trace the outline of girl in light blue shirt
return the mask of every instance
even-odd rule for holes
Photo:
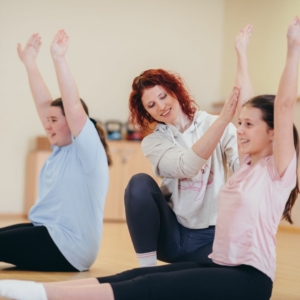
[[[32,34],[24,49],[18,44],[18,54],[26,69],[31,90],[38,114],[45,129],[53,151],[45,163],[40,174],[38,200],[29,213],[30,223],[19,224],[0,229],[0,261],[13,264],[22,269],[42,271],[83,271],[89,269],[97,257],[102,236],[104,205],[109,182],[108,166],[111,162],[108,147],[105,141],[105,134],[99,123],[88,117],[88,109],[84,102],[80,99],[76,84],[69,69],[65,57],[70,39],[62,29],[56,35],[51,45],[51,53],[62,98],[53,101],[37,67],[36,60],[41,44],[40,35]]]

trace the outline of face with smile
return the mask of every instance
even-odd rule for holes
[[[60,107],[50,106],[48,115],[47,120],[47,124],[45,127],[48,137],[49,140],[51,145],[56,146],[62,147],[71,144],[72,141],[71,136],[71,132],[69,127],[65,116],[63,115],[62,110]]]
[[[272,143],[273,142],[274,130],[268,128],[267,124],[262,118],[262,113],[260,109],[249,106],[244,106],[241,111],[238,122],[237,134],[238,138],[238,143],[239,149],[242,154],[251,154],[252,157],[257,157],[258,159],[272,154],[273,150]]]
[[[160,85],[155,86],[144,90],[142,97],[142,103],[145,109],[156,121],[161,122],[167,124],[171,124],[175,125],[179,117],[179,116],[183,114],[179,103],[177,99],[169,93]]]

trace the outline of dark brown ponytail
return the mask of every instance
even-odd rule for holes
[[[97,130],[99,136],[105,150],[107,158],[108,164],[110,167],[112,164],[112,160],[111,155],[108,144],[107,145],[106,136],[106,132],[102,126],[97,122],[95,126]]]
[[[300,192],[299,188],[298,173],[298,169],[299,149],[299,137],[297,129],[294,124],[293,126],[293,130],[294,142],[296,153],[297,160],[296,177],[296,185],[294,189],[292,190],[285,207],[282,218],[283,219],[287,221],[291,224],[293,224],[293,222],[291,218],[291,214],[292,208],[296,201]]]

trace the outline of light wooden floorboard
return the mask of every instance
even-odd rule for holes
[[[134,268],[138,266],[137,260],[134,251],[127,228],[126,223],[104,223],[104,233],[100,251],[96,261],[88,272],[74,273],[42,272],[33,272],[13,270],[11,265],[0,262],[0,279],[18,279],[40,281],[56,281],[80,279],[87,278],[104,276],[114,274],[125,270]],[[295,232],[279,231],[277,235],[277,271],[273,291],[272,300],[300,300],[300,234]],[[0,228],[6,226],[27,221],[23,219],[10,217],[11,218],[0,219]],[[165,264],[161,262],[158,264]]]

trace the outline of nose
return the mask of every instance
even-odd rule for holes
[[[158,102],[158,106],[157,104],[159,110],[162,111],[165,109],[165,103],[161,102]]]
[[[45,129],[48,130],[52,129],[51,128],[51,124],[48,120],[45,125]]]
[[[242,125],[238,125],[237,130],[237,134],[242,134],[243,132],[243,130]]]

